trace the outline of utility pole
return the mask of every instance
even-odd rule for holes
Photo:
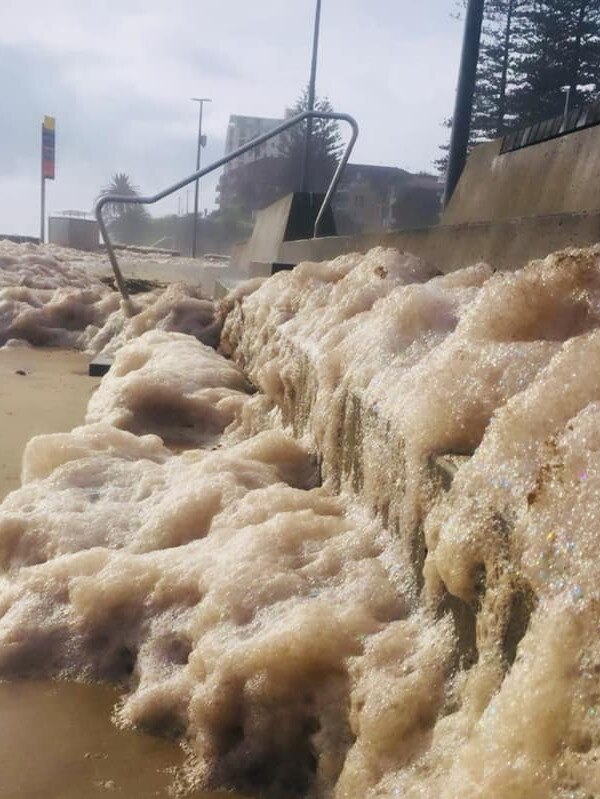
[[[319,41],[321,9],[321,0],[316,0],[316,6],[314,30],[312,55],[311,70],[308,93],[308,106],[307,110],[313,111],[315,106],[317,65]],[[313,121],[311,117],[307,120],[305,146],[303,157],[301,179],[301,191],[305,192],[309,190],[310,155],[310,148],[313,126]]]
[[[567,121],[568,117],[570,101],[571,93],[571,85],[561,87],[561,92],[565,93],[565,103],[563,115],[563,121],[561,129],[562,131],[566,130]]]
[[[484,0],[468,0],[460,68],[454,114],[452,120],[452,129],[444,198],[444,208],[448,205],[460,178],[466,162],[470,134],[476,78],[480,46],[484,7]]]
[[[190,98],[195,102],[199,102],[199,118],[198,137],[197,150],[196,171],[200,171],[201,157],[201,148],[206,144],[206,139],[202,135],[203,108],[204,102],[211,102],[211,98]],[[197,240],[198,207],[199,203],[199,180],[195,180],[194,215],[192,245],[192,257],[196,258]]]

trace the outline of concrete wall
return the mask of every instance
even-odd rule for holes
[[[275,261],[292,264],[307,260],[323,260],[354,251],[364,252],[374,246],[381,245],[415,253],[447,272],[484,260],[498,269],[517,269],[531,260],[569,246],[583,247],[600,242],[600,126],[596,126],[500,156],[501,139],[478,146],[470,156],[456,191],[440,225],[435,227],[287,242],[280,234],[283,216],[289,209],[284,201],[265,210],[264,218],[259,218],[252,239],[243,254],[244,263]]]
[[[510,219],[502,222],[491,222],[460,225],[441,225],[437,227],[351,237],[340,237],[282,243],[278,260],[293,263],[309,260],[327,260],[348,252],[365,252],[372,247],[380,245],[414,253],[434,264],[443,272],[453,271],[483,260],[498,269],[507,270],[519,268],[532,259],[544,257],[550,253],[569,246],[582,247],[600,242],[600,212],[587,214],[564,214]]]
[[[250,240],[248,239],[236,243],[231,247],[230,252],[230,266],[235,269],[239,268],[243,262],[244,254],[248,245]]]
[[[442,218],[442,224],[460,224],[491,220],[498,221],[523,216],[589,212],[600,211],[600,126],[596,126],[512,152],[500,155],[501,139],[477,146],[470,156],[454,195]]]

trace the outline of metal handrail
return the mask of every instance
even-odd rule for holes
[[[352,133],[326,194],[316,219],[312,237],[317,238],[320,224],[350,157],[359,132],[358,124],[352,116],[340,113],[315,111],[306,111],[287,120],[280,125],[254,139],[210,165],[199,170],[180,181],[154,195],[146,197],[111,194],[104,195],[96,202],[95,213],[99,227],[115,276],[116,282],[129,313],[133,313],[130,299],[102,213],[104,207],[108,204],[116,203],[123,204],[153,204],[208,174],[292,127],[308,119],[328,119],[346,122],[351,126]]]

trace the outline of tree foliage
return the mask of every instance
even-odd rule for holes
[[[508,129],[522,127],[534,121],[560,115],[565,105],[564,87],[570,86],[572,107],[595,99],[600,78],[600,0],[487,0],[486,4],[471,128],[471,145],[503,135]],[[436,163],[441,172],[445,170],[448,154],[444,154]],[[462,9],[466,3],[462,0],[457,5]],[[450,127],[452,122],[446,119],[445,126]],[[446,144],[442,149],[447,153]]]
[[[482,32],[471,127],[470,146],[502,135],[514,120],[510,103],[510,95],[520,71],[520,62],[526,37],[528,14],[533,8],[533,0],[486,0]],[[436,162],[439,172],[445,172],[448,158],[448,144],[441,146],[443,154]],[[460,18],[467,0],[458,0],[456,17]],[[452,125],[452,119],[446,119],[443,124],[449,130]]]
[[[528,13],[519,58],[519,71],[510,97],[514,118],[520,126],[542,119],[560,115],[565,107],[565,88],[569,86],[571,107],[591,102],[597,97],[600,78],[600,0],[537,0]]]
[[[307,183],[310,191],[321,192],[326,189],[332,178],[341,155],[342,142],[337,120],[314,119],[312,123],[307,179]],[[281,136],[281,153],[286,159],[284,183],[290,191],[297,191],[301,186],[307,128],[308,123],[304,122],[292,128]],[[296,115],[308,109],[308,88],[305,89],[290,111],[290,115]],[[331,114],[334,110],[327,97],[315,101],[315,110]]]
[[[139,196],[139,188],[133,184],[130,177],[126,173],[118,172],[112,175],[110,181],[99,193],[98,199],[114,194],[129,197],[135,197]],[[109,219],[114,219],[124,214],[130,206],[124,203],[112,202],[105,206],[105,213]]]
[[[485,22],[483,27],[472,123],[472,142],[485,140],[503,135],[512,120],[512,110],[510,102],[510,96],[520,71],[521,55],[526,42],[528,16],[533,6],[531,0],[487,0]]]

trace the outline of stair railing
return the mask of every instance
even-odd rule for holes
[[[130,196],[114,194],[103,195],[95,204],[95,213],[99,227],[114,274],[117,285],[122,296],[128,313],[134,313],[130,298],[103,215],[103,208],[109,204],[129,204],[148,205],[153,204],[176,192],[273,138],[307,119],[315,119],[334,120],[348,123],[351,128],[351,135],[325,196],[314,224],[313,237],[317,238],[321,222],[348,162],[358,136],[359,130],[356,120],[351,115],[335,112],[307,111],[288,119],[278,126],[259,136],[208,166],[197,171],[182,180],[151,196]]]

